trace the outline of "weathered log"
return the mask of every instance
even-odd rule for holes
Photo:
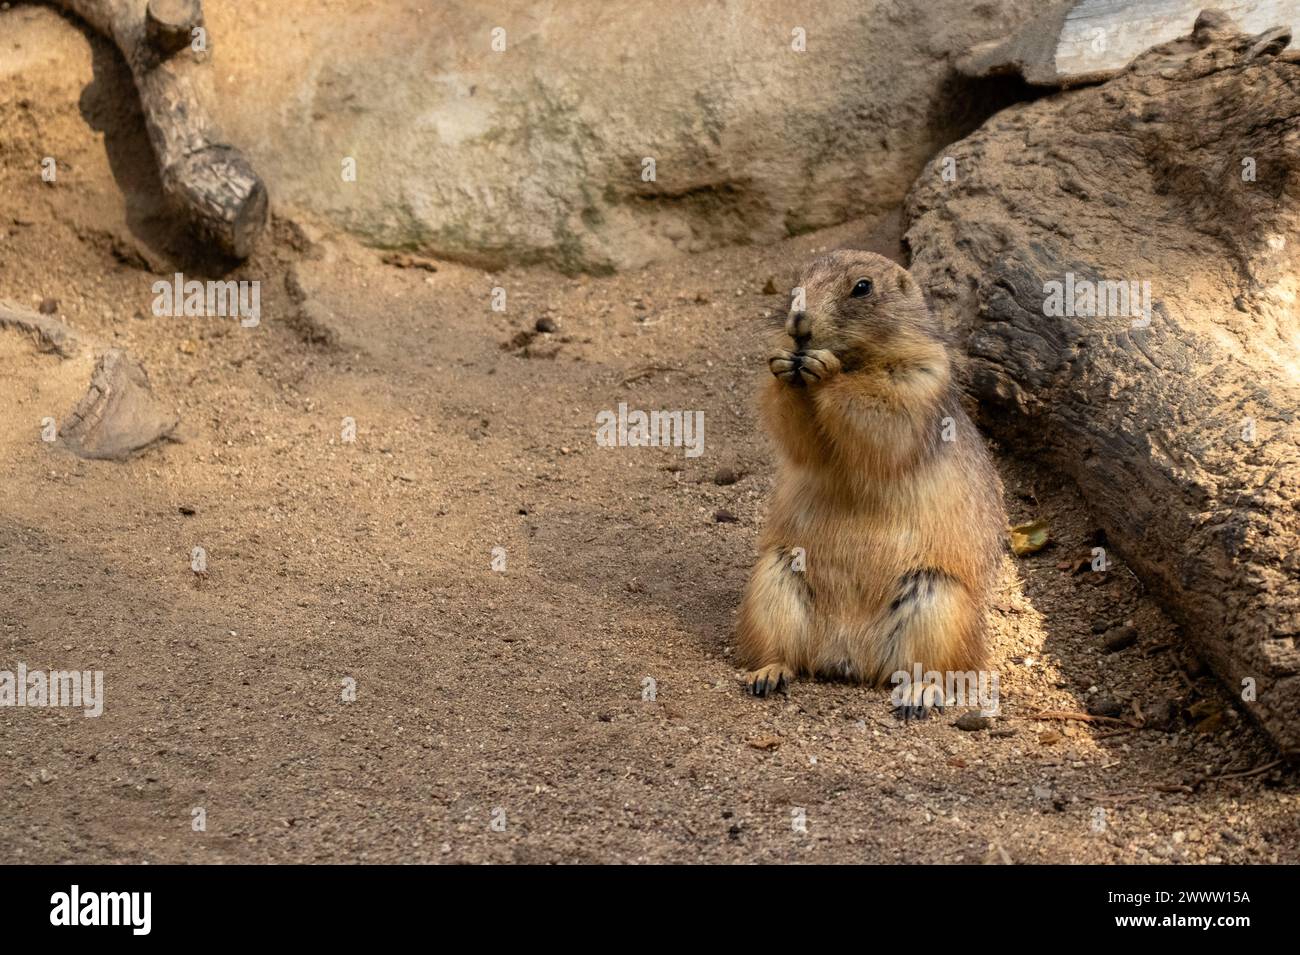
[[[203,28],[202,8],[198,0],[149,0],[145,13],[146,37],[150,45],[165,55],[172,55],[192,43],[195,37],[195,31]]]
[[[74,14],[115,43],[131,69],[140,97],[147,131],[159,165],[163,192],[186,216],[196,232],[227,255],[242,259],[249,255],[269,216],[266,188],[242,152],[225,141],[207,108],[213,97],[207,35],[198,0],[70,0],[57,0],[56,5]]]
[[[82,458],[122,461],[161,442],[172,440],[179,422],[177,417],[163,409],[154,397],[147,373],[139,361],[122,349],[110,348],[100,354],[95,365],[87,392],[70,412],[60,431],[61,440],[68,449]]]
[[[1179,620],[1187,637],[1289,757],[1300,756],[1300,213],[1300,57],[1276,33],[1242,35],[1222,16],[1208,11],[1197,20],[1193,36],[1156,47],[1111,81],[1007,109],[935,160],[912,189],[906,211],[913,272],[969,352],[968,380],[989,428],[1025,452],[1040,453],[1074,478],[1111,543]]]
[[[1202,0],[1057,0],[1030,22],[1006,38],[978,44],[956,62],[957,71],[969,76],[1017,74],[1030,84],[1045,86],[1072,86],[1102,81],[1116,75],[1148,48],[1185,36],[1206,3]],[[1246,31],[1261,31],[1282,23],[1282,29],[1300,28],[1300,4],[1294,0],[1222,0],[1218,5]]]
[[[0,330],[12,329],[28,335],[42,352],[51,352],[63,358],[71,357],[80,352],[83,344],[82,337],[60,320],[50,315],[41,314],[5,300],[0,300]]]
[[[40,350],[52,352],[63,358],[77,358],[84,366],[93,363],[86,393],[64,417],[58,429],[59,441],[71,452],[83,458],[122,461],[164,441],[174,440],[179,419],[162,407],[153,394],[147,373],[139,361],[123,349],[108,346],[82,334],[51,315],[44,315],[0,299],[0,330],[12,330],[28,335]]]

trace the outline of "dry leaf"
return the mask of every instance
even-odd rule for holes
[[[1040,551],[1049,542],[1048,523],[1044,520],[1038,520],[1027,524],[1019,525],[1011,529],[1010,535],[1011,549],[1015,555],[1022,556]]]
[[[1226,714],[1216,701],[1207,699],[1198,702],[1189,708],[1188,712],[1190,717],[1195,721],[1194,728],[1198,733],[1211,734],[1223,728],[1225,722]]]
[[[771,736],[767,736],[748,741],[748,745],[756,749],[765,750],[772,750],[776,748],[780,745],[781,741],[779,737]]]

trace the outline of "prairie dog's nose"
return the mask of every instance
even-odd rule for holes
[[[807,313],[803,311],[791,311],[785,324],[785,330],[788,335],[797,342],[808,339],[810,333]]]

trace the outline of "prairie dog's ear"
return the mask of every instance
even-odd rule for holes
[[[909,293],[915,289],[916,285],[914,281],[906,270],[901,270],[898,274],[898,289],[905,293]]]

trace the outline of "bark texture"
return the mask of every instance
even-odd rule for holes
[[[1076,480],[1110,541],[1179,619],[1188,637],[1290,758],[1300,755],[1300,448],[1300,313],[1300,65],[1284,31],[1246,36],[1221,14],[1206,12],[1190,36],[1152,49],[1105,85],[1076,90],[1006,110],[935,159],[909,195],[906,211],[913,272],[969,352],[968,380],[991,430],[1028,451],[1039,449]],[[1124,309],[1117,285],[1097,287],[1100,303],[1089,308],[1088,283],[1123,282],[1136,300]],[[1141,311],[1141,282],[1150,290],[1149,325]],[[1062,304],[1055,290],[1073,287],[1076,301]]]

